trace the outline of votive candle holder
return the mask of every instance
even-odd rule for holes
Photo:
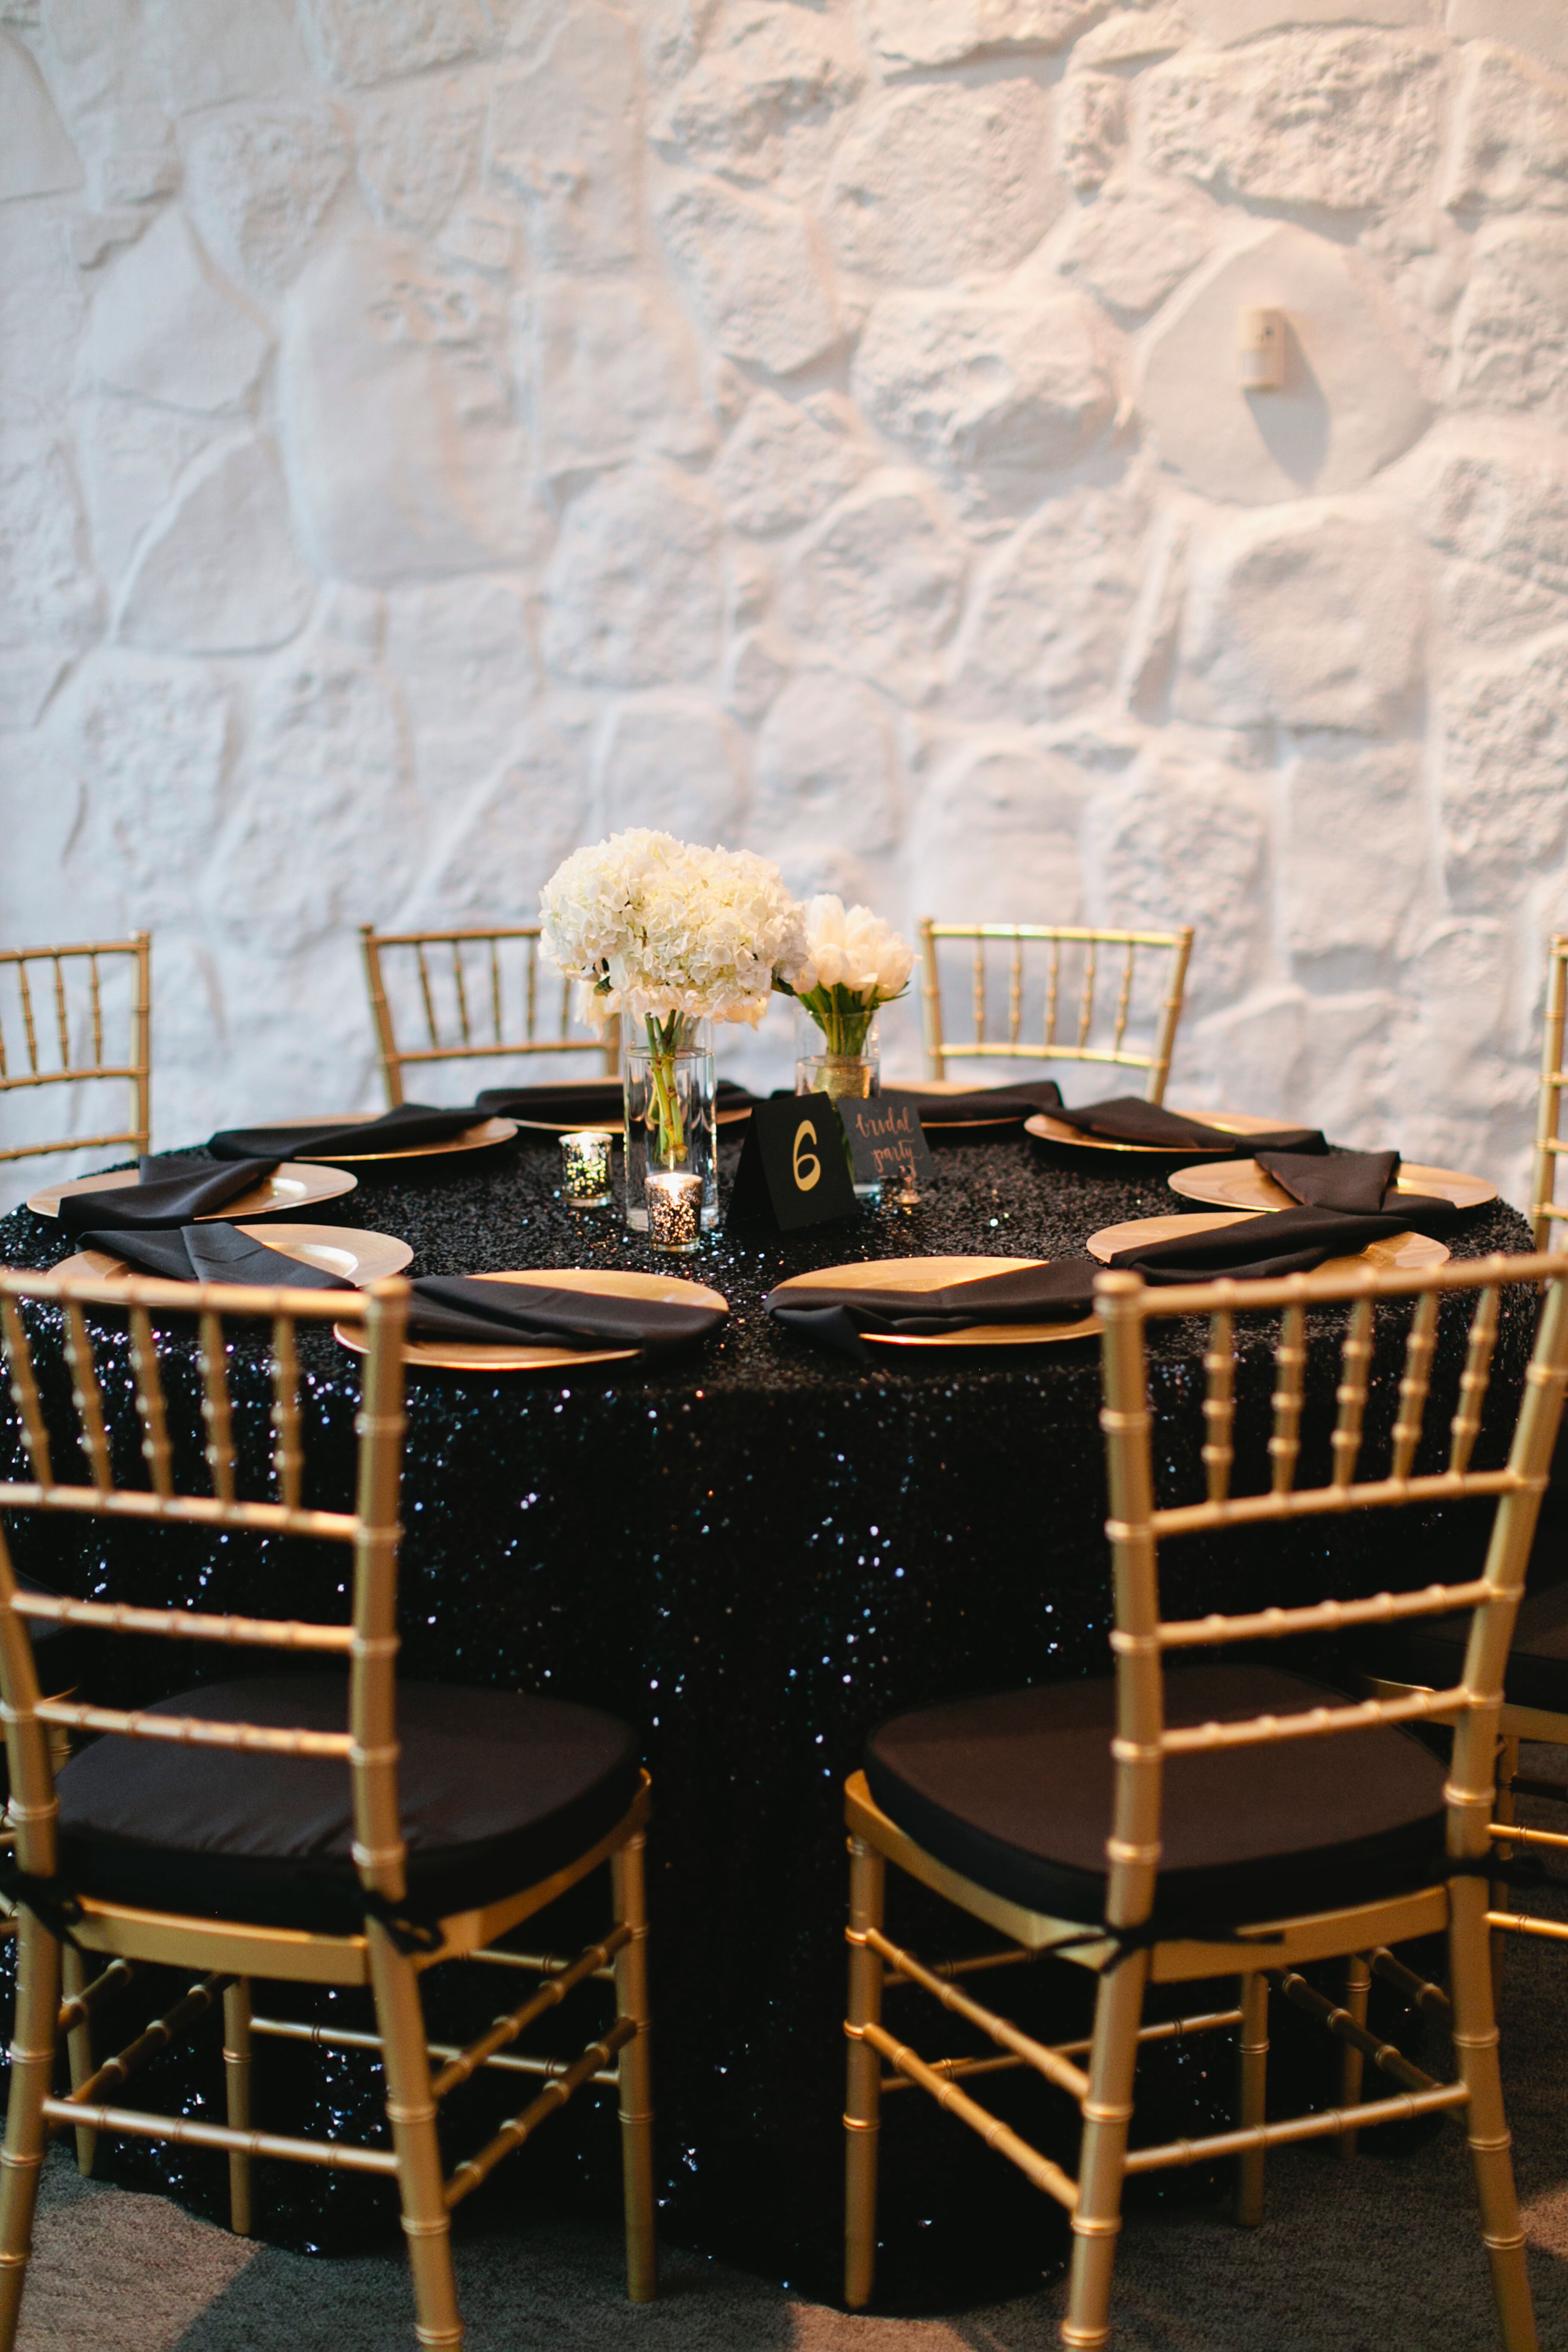
[[[647,1176],[647,1232],[649,1244],[655,1250],[689,1255],[700,1246],[703,1179],[693,1173],[653,1171]]]
[[[560,1139],[563,1199],[573,1208],[595,1209],[611,1206],[611,1136],[605,1131],[579,1130],[563,1133]]]

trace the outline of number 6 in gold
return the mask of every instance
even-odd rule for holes
[[[817,1183],[821,1171],[820,1160],[814,1152],[802,1150],[803,1139],[814,1144],[817,1141],[814,1124],[808,1119],[801,1122],[795,1133],[792,1152],[792,1172],[796,1188],[803,1192],[810,1191]]]

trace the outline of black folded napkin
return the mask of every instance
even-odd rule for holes
[[[1321,1131],[1299,1128],[1277,1129],[1240,1136],[1131,1096],[1089,1105],[1055,1110],[1049,1115],[1088,1135],[1162,1150],[1214,1152],[1226,1157],[1255,1156],[1259,1148],[1299,1153],[1325,1153],[1328,1145]]]
[[[426,1277],[414,1282],[409,1321],[409,1336],[422,1339],[442,1339],[488,1345],[536,1344],[586,1349],[610,1344],[636,1346],[652,1354],[706,1336],[726,1319],[723,1307],[553,1287],[545,1283],[521,1285],[463,1277]]]
[[[1110,1257],[1110,1266],[1135,1270],[1151,1285],[1169,1285],[1221,1278],[1261,1280],[1310,1270],[1332,1257],[1355,1255],[1373,1242],[1409,1229],[1431,1233],[1455,1222],[1459,1213],[1449,1202],[1427,1196],[1402,1196],[1398,1208],[1357,1214],[1305,1205],[1156,1243],[1131,1245]]]
[[[136,1271],[183,1281],[245,1284],[268,1287],[352,1288],[355,1286],[343,1278],[272,1250],[226,1222],[216,1221],[173,1229],[145,1232],[117,1230],[89,1231],[80,1237],[85,1245],[120,1257]]]
[[[79,1236],[89,1230],[127,1231],[177,1227],[240,1196],[275,1171],[279,1157],[217,1160],[172,1155],[143,1155],[138,1185],[119,1190],[62,1195],[58,1219],[64,1230]]]
[[[1398,1197],[1393,1191],[1401,1160],[1398,1151],[1367,1152],[1342,1151],[1307,1156],[1293,1152],[1263,1150],[1254,1153],[1258,1163],[1300,1203],[1355,1213],[1365,1213],[1396,1205]]]
[[[261,1127],[219,1131],[209,1139],[207,1149],[217,1159],[226,1160],[269,1153],[278,1160],[305,1154],[315,1156],[395,1150],[423,1143],[447,1140],[490,1115],[470,1107],[443,1108],[406,1103],[374,1119],[349,1123],[323,1120],[317,1126]]]
[[[1048,1078],[970,1090],[963,1093],[928,1092],[914,1085],[889,1084],[882,1091],[913,1103],[921,1123],[959,1124],[970,1121],[987,1121],[1014,1117],[1019,1121],[1038,1111],[1059,1117],[1062,1100],[1058,1084]]]
[[[621,1125],[625,1093],[619,1077],[485,1089],[476,1097],[475,1112],[480,1116],[506,1116],[553,1124]],[[716,1084],[716,1109],[725,1111],[751,1108],[756,1098],[744,1087],[721,1076]]]
[[[1095,1264],[1085,1258],[1028,1266],[923,1291],[859,1287],[851,1283],[803,1290],[777,1287],[763,1301],[768,1312],[789,1328],[865,1362],[874,1360],[861,1337],[867,1330],[922,1336],[959,1330],[987,1323],[1072,1322],[1092,1312]]]

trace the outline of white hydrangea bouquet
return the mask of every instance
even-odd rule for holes
[[[827,1054],[834,1058],[856,1058],[865,1054],[868,1034],[879,1008],[904,994],[914,963],[914,950],[868,908],[858,904],[847,909],[839,897],[825,894],[813,898],[803,910],[807,968],[795,978],[785,972],[775,976],[773,986],[795,999],[824,1035]]]
[[[648,1115],[659,1166],[678,1167],[686,1156],[685,1117],[673,1069],[676,1055],[692,1050],[702,1021],[759,1023],[775,985],[793,991],[808,968],[801,907],[787,892],[778,867],[753,853],[686,844],[666,834],[637,827],[570,854],[541,893],[542,947],[561,970],[582,983],[584,1008],[590,1017],[622,1016],[624,1034],[639,1025],[646,1035],[652,1083]]]

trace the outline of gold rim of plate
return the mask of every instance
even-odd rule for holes
[[[849,1283],[865,1289],[933,1290],[951,1281],[971,1280],[1050,1263],[1036,1258],[974,1256],[933,1256],[877,1260],[825,1269],[788,1278],[778,1289],[802,1291]],[[1099,1318],[1092,1315],[1074,1323],[977,1325],[943,1334],[863,1333],[868,1345],[945,1349],[983,1346],[1041,1345],[1097,1337],[1102,1328]]]
[[[254,1187],[227,1202],[203,1213],[190,1222],[236,1222],[279,1215],[335,1199],[357,1188],[358,1179],[352,1171],[321,1164],[286,1161]],[[28,1199],[26,1206],[38,1215],[58,1218],[61,1199],[69,1196],[129,1189],[140,1182],[137,1171],[119,1171],[76,1180],[43,1191]]]
[[[1078,1130],[1038,1112],[1025,1120],[1026,1131],[1049,1142],[1089,1150],[1131,1155],[1173,1157],[1215,1150],[1224,1147],[1136,1143],[1083,1135]],[[1174,1115],[1198,1119],[1237,1138],[1273,1131],[1291,1123],[1287,1120],[1247,1114],[1193,1109],[1172,1105],[1166,1106]]]
[[[289,1258],[334,1275],[360,1287],[401,1273],[413,1259],[413,1247],[400,1239],[378,1233],[306,1224],[272,1223],[264,1227],[241,1223],[236,1229]],[[83,1277],[110,1282],[132,1278],[132,1270],[125,1260],[90,1248],[59,1263],[50,1271],[63,1277]]]
[[[360,1164],[428,1156],[445,1156],[487,1149],[512,1139],[518,1131],[517,1120],[497,1117],[484,1119],[449,1138],[384,1150],[358,1153],[340,1150],[328,1154],[300,1153],[300,1164],[322,1165]],[[327,1123],[321,1118],[271,1121],[267,1123],[282,1130],[291,1127],[314,1128]],[[384,1113],[345,1114],[330,1123],[343,1126],[366,1123]]]
[[[1284,1210],[1300,1204],[1253,1159],[1203,1164],[1174,1171],[1166,1179],[1170,1189],[1184,1198],[1255,1213]],[[1452,1171],[1415,1163],[1403,1163],[1396,1181],[1396,1192],[1446,1198],[1461,1210],[1486,1204],[1497,1200],[1497,1189],[1485,1180]]]
[[[1089,1237],[1084,1247],[1102,1265],[1123,1249],[1173,1240],[1246,1221],[1254,1212],[1236,1212],[1166,1215],[1131,1221],[1106,1228]],[[1381,1272],[1421,1272],[1448,1262],[1451,1254],[1447,1246],[1433,1237],[1406,1231],[1378,1239],[1359,1253],[1326,1261],[1313,1271],[1333,1277],[1370,1267]],[[1216,1269],[1213,1275],[1192,1279],[1224,1279],[1224,1269]]]
[[[591,1349],[539,1346],[409,1340],[404,1345],[403,1360],[408,1368],[500,1372],[542,1370],[634,1360],[642,1352],[636,1345]],[[728,1303],[720,1293],[676,1276],[612,1269],[533,1269],[490,1272],[472,1278],[618,1296],[653,1297],[715,1306],[728,1312]],[[344,1348],[360,1354],[366,1352],[366,1340],[361,1329],[334,1325],[334,1336]]]

